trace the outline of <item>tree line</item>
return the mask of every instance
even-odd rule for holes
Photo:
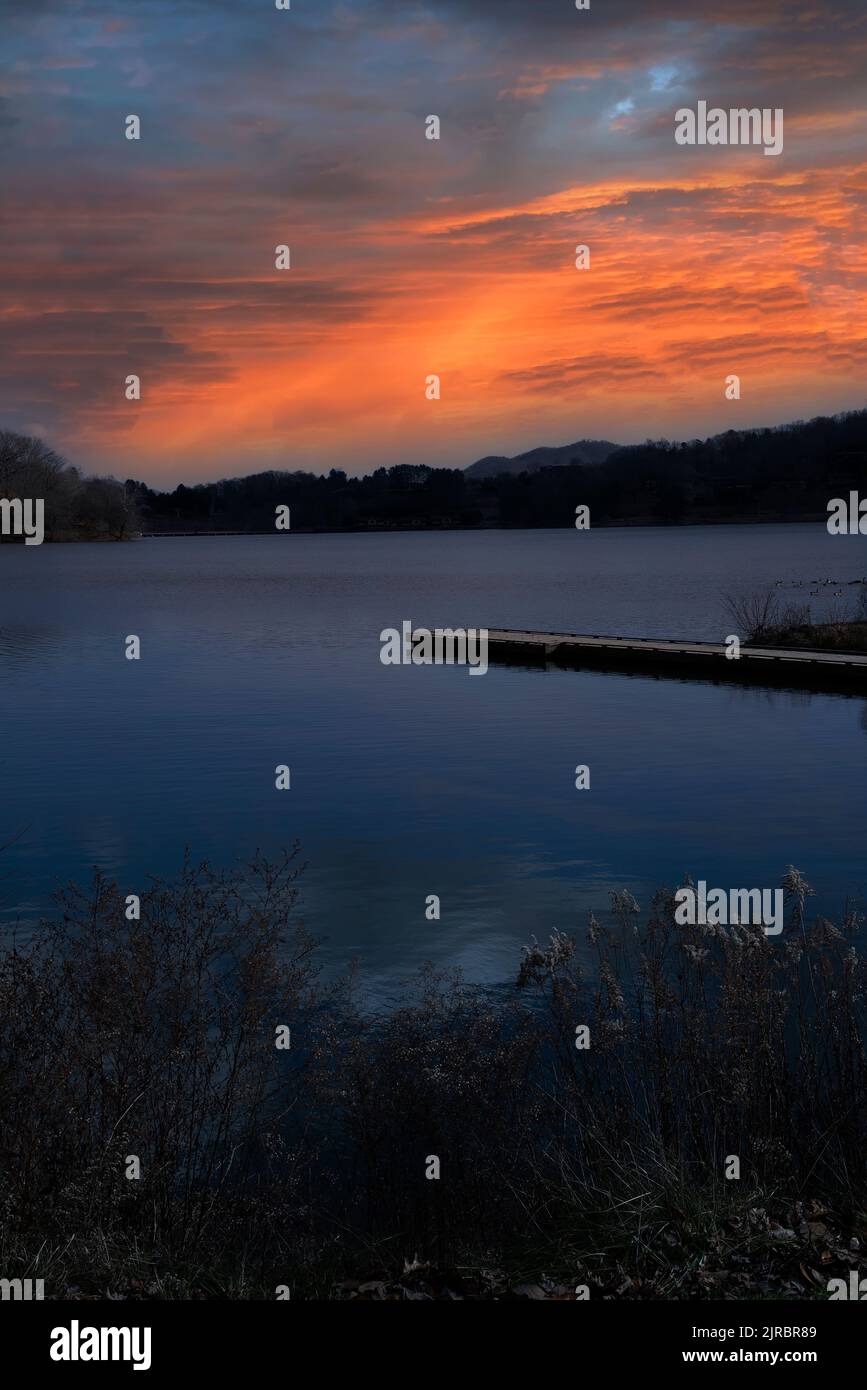
[[[182,483],[171,492],[157,492],[140,482],[128,482],[146,531],[197,530],[273,531],[276,506],[290,506],[292,530],[366,530],[497,527],[512,528],[571,526],[578,504],[589,505],[592,525],[824,519],[829,499],[867,483],[867,410],[766,429],[727,432],[708,439],[677,443],[664,439],[619,449],[602,464],[588,466],[577,462],[516,475],[469,479],[463,470],[404,464],[356,477],[334,468],[325,477],[302,471],[272,471],[188,487]]]
[[[571,526],[577,505],[589,506],[592,525],[671,524],[728,521],[787,521],[824,519],[830,499],[867,486],[867,409],[765,429],[729,431],[707,439],[677,442],[661,439],[621,448],[599,465],[574,462],[527,473],[470,478],[463,470],[404,464],[354,477],[336,467],[324,476],[305,471],[274,470],[160,492],[139,480],[84,476],[40,440],[0,431],[0,497],[44,497],[47,539],[123,539],[137,532],[274,531],[277,506],[289,506],[292,530],[327,531],[501,527],[510,528]]]
[[[104,539],[122,540],[140,529],[135,503],[135,492],[111,477],[86,477],[41,440],[7,431],[0,431],[0,498],[43,499],[45,540]],[[0,536],[0,542],[17,539],[10,536]]]

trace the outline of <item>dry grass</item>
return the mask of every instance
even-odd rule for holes
[[[495,1266],[538,1279],[544,1270],[615,1292],[625,1279],[637,1296],[681,1297],[716,1266],[759,1284],[776,1259],[777,1230],[791,1225],[809,1245],[817,1211],[839,1246],[863,1228],[867,1102],[864,1036],[867,966],[856,945],[859,920],[807,923],[808,887],[794,870],[786,878],[790,919],[783,937],[769,939],[757,928],[676,927],[672,891],[659,892],[646,916],[624,895],[602,921],[528,949],[514,988],[491,994],[430,969],[421,974],[400,1009],[376,1018],[355,1007],[348,983],[326,991],[318,980],[313,944],[295,920],[296,869],[291,856],[276,866],[258,861],[239,879],[188,864],[175,883],[157,883],[143,899],[141,922],[128,922],[117,887],[98,878],[88,892],[69,891],[61,915],[0,961],[0,1264],[4,1277],[43,1276],[51,1289],[150,1297],[271,1297],[277,1283],[290,1283],[295,1296],[328,1297],[340,1279],[396,1275],[413,1256],[436,1270],[473,1269],[477,1283]],[[291,1051],[274,1048],[275,1026],[292,1027]],[[435,1153],[443,1166],[440,1181],[425,1180],[426,1158]],[[741,1180],[724,1178],[726,1156],[740,1157]],[[130,1153],[143,1161],[140,1181],[124,1176]],[[590,1025],[591,1048],[574,1047],[578,1024]]]
[[[742,639],[749,644],[774,647],[827,649],[840,651],[867,652],[867,582],[850,585],[845,605],[834,603],[829,611],[825,607],[825,621],[814,621],[809,601],[784,601],[775,589],[737,595],[724,593],[723,598],[729,615]]]

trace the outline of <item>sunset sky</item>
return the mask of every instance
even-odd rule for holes
[[[277,467],[360,472],[405,461],[463,467],[479,456],[592,437],[626,442],[664,435],[675,439],[864,406],[867,357],[867,2],[804,0],[594,0],[584,13],[567,0],[294,0],[288,13],[260,0],[3,0],[0,7],[2,236],[0,426],[41,435],[79,467],[166,486]],[[697,105],[784,108],[784,152],[774,159],[757,147],[677,146],[674,111]],[[142,401],[124,400],[127,374],[141,375]],[[124,139],[127,114],[141,116],[141,141]],[[727,374],[741,376],[741,401],[724,399]],[[292,270],[276,270],[274,247],[291,246]],[[441,377],[442,400],[426,400],[424,379]],[[590,270],[575,269],[576,244],[590,245]],[[428,114],[441,118],[440,142],[424,138]]]

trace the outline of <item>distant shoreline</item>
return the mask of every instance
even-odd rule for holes
[[[357,476],[334,468],[326,475],[275,469],[160,491],[135,478],[85,477],[37,439],[6,433],[2,490],[13,498],[42,498],[46,540],[271,533],[275,529],[311,534],[356,534],[373,532],[554,530],[598,528],[805,524],[827,520],[833,502],[858,494],[867,466],[867,409],[764,431],[729,431],[709,439],[674,444],[665,440],[617,449],[602,462],[582,462],[570,455],[588,447],[587,440],[558,450],[533,451],[505,463],[533,465],[521,472],[488,472],[501,462],[491,457],[463,470],[404,463]],[[485,477],[472,473],[485,464]]]
[[[531,526],[525,525],[510,527],[485,525],[461,526],[411,525],[406,526],[385,525],[358,527],[293,527],[290,533],[267,530],[248,531],[166,530],[149,530],[129,539],[260,537],[275,535],[305,534],[378,535],[396,533],[438,532],[472,534],[491,532],[573,530],[575,526]],[[588,530],[617,529],[672,529],[683,530],[706,526],[747,525],[821,524],[827,523],[827,514],[812,514],[808,516],[764,517],[747,516],[695,519],[683,522],[664,522],[652,519],[606,521],[592,524]]]
[[[403,525],[386,524],[378,526],[333,527],[312,527],[296,526],[285,532],[274,530],[223,530],[213,531],[202,529],[169,530],[160,528],[123,536],[66,534],[45,537],[43,544],[118,543],[140,540],[191,538],[215,539],[302,535],[370,535],[427,533],[474,534],[493,532],[502,533],[529,531],[570,531],[576,528],[570,525],[518,525],[514,526],[478,525]],[[710,526],[826,524],[827,514],[813,513],[809,515],[708,517],[679,522],[647,518],[593,522],[587,530],[649,529],[686,530]],[[0,535],[0,546],[23,544],[23,538]]]

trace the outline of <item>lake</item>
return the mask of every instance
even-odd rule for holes
[[[792,525],[142,539],[131,543],[0,547],[0,843],[14,839],[0,856],[0,909],[5,927],[47,909],[60,882],[85,879],[96,864],[136,893],[150,875],[174,872],[188,844],[194,855],[227,866],[300,839],[305,861],[302,914],[337,964],[357,953],[370,996],[384,996],[423,959],[462,967],[469,978],[492,983],[512,976],[524,941],[577,926],[591,907],[603,913],[611,889],[628,888],[644,907],[653,888],[691,876],[720,886],[776,886],[789,862],[801,868],[818,892],[810,910],[839,914],[847,897],[864,899],[867,726],[865,700],[599,673],[491,668],[483,678],[456,667],[386,667],[379,661],[381,629],[401,625],[506,627],[721,640],[733,629],[720,594],[786,582],[785,596],[803,599],[818,577],[848,582],[867,574],[865,538],[829,536],[823,524]],[[275,790],[276,765],[291,766],[291,791]],[[126,635],[141,637],[142,660],[125,660]],[[591,790],[574,789],[578,763],[591,766]],[[441,898],[441,921],[426,920],[425,899]]]

